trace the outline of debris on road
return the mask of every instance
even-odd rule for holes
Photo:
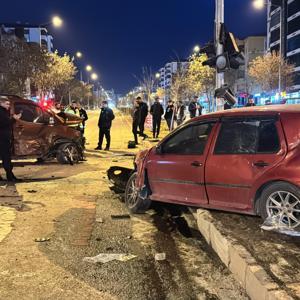
[[[268,217],[260,227],[262,229],[266,231],[271,231],[287,235],[296,237],[300,237],[300,231],[298,231],[292,228],[289,228],[289,226],[281,221],[280,220],[280,216],[274,216],[272,217]]]
[[[130,219],[131,218],[129,214],[122,214],[124,215],[120,214],[122,215],[111,215],[111,218],[114,219]]]
[[[112,166],[107,170],[107,174],[108,178],[113,185],[121,192],[125,192],[126,185],[134,169],[116,166]]]
[[[93,263],[106,263],[111,261],[116,260],[123,262],[133,259],[137,257],[136,255],[128,254],[120,253],[122,254],[108,253],[100,253],[99,255],[92,257],[84,257],[83,260],[84,262]]]
[[[37,191],[35,190],[29,190],[26,192],[31,193],[37,193]]]
[[[104,220],[101,218],[97,218],[96,221],[98,223],[104,223]]]
[[[48,237],[45,237],[41,238],[37,238],[33,241],[38,242],[45,242],[50,241],[50,238]]]
[[[158,261],[162,261],[166,260],[166,253],[156,253],[155,256],[155,260]]]

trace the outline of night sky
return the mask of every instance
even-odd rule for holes
[[[73,1],[59,0],[40,1],[31,0],[21,1],[11,0],[1,2],[0,17],[0,22],[27,22],[37,24],[47,23],[55,13],[64,19],[64,28],[50,30],[54,37],[54,47],[58,49],[60,53],[67,52],[72,55],[79,49],[84,55],[81,67],[88,63],[92,65],[100,77],[101,82],[106,89],[114,88],[117,93],[124,93],[137,84],[134,74],[139,75],[143,66],[151,67],[154,72],[175,56],[187,57],[195,44],[202,44],[213,38],[214,0],[99,0]],[[255,11],[251,5],[251,0],[225,0],[225,21],[228,28],[238,37],[245,37],[249,35],[259,35],[266,34],[266,11]]]

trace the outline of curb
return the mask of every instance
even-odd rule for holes
[[[236,279],[241,285],[252,300],[290,300],[294,299],[291,297],[275,283],[261,266],[257,262],[253,256],[247,251],[245,247],[241,245],[235,240],[231,239],[220,232],[214,224],[214,220],[209,211],[201,209],[191,211],[197,222],[198,229],[207,242],[214,250],[221,260],[232,273]]]

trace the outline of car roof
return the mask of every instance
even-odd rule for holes
[[[8,101],[12,101],[17,100],[19,102],[24,102],[28,103],[28,101],[30,101],[35,104],[36,104],[35,102],[30,99],[26,99],[19,96],[10,94],[6,94],[0,93],[0,98],[4,98],[8,100]]]
[[[192,119],[193,122],[199,120],[206,118],[210,119],[210,118],[233,117],[257,115],[269,115],[284,114],[288,114],[293,113],[300,114],[300,104],[296,104],[292,105],[288,104],[283,104],[279,105],[275,105],[257,106],[230,109],[211,113],[201,116]]]

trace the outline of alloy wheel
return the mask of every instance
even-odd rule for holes
[[[138,191],[136,187],[136,177],[133,177],[131,181],[128,186],[127,195],[127,203],[129,207],[133,207],[136,203],[138,196]]]
[[[286,226],[291,229],[295,228],[300,225],[300,200],[297,196],[292,193],[285,191],[276,191],[270,195],[266,203],[266,206],[268,217],[277,217],[281,226]]]

